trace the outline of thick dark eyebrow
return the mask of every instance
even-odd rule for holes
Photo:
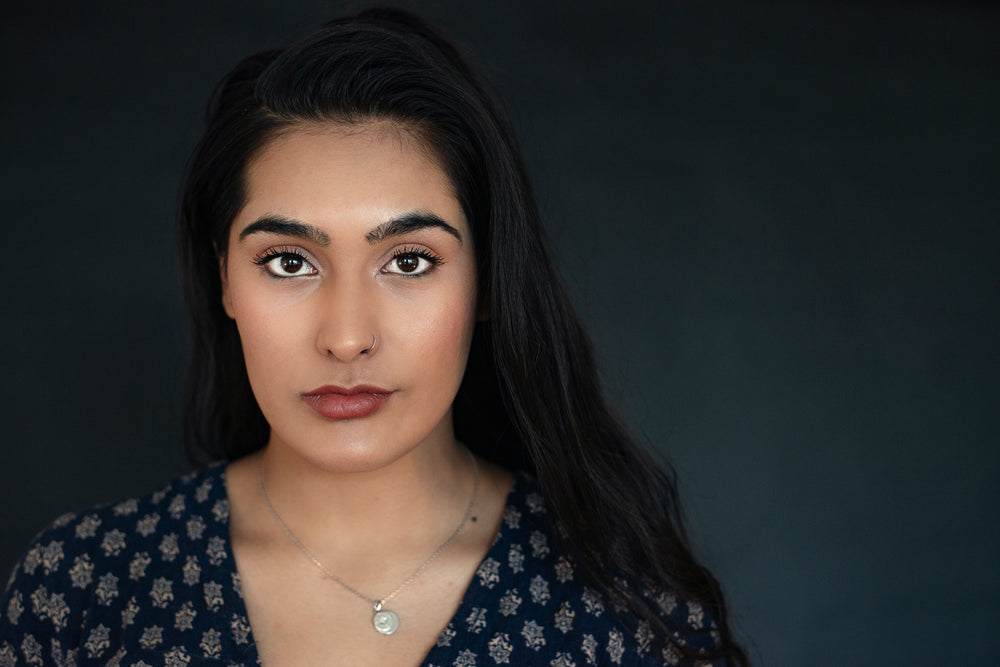
[[[324,247],[330,245],[330,237],[323,230],[308,224],[278,215],[265,215],[253,222],[241,231],[239,237],[241,241],[246,237],[255,233],[269,233],[300,238]]]
[[[379,243],[391,237],[402,235],[426,228],[439,228],[454,236],[460,243],[464,240],[458,230],[433,213],[419,212],[414,212],[403,216],[386,221],[369,231],[366,235],[366,240],[371,244]]]

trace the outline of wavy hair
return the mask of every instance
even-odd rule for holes
[[[718,625],[718,652],[735,664],[746,664],[744,653],[731,637],[724,600],[716,579],[694,559],[683,524],[672,469],[656,463],[619,420],[603,395],[591,346],[554,267],[520,150],[501,108],[452,45],[415,16],[396,10],[371,10],[331,22],[284,49],[261,52],[244,59],[220,82],[209,101],[205,130],[189,164],[178,219],[181,277],[191,325],[192,355],[185,406],[185,440],[192,461],[233,460],[264,447],[270,430],[252,394],[236,327],[222,308],[219,263],[227,245],[229,227],[245,200],[245,172],[250,161],[277,134],[304,122],[360,123],[377,118],[396,122],[414,133],[433,152],[452,181],[474,237],[481,311],[486,319],[477,325],[467,369],[452,410],[456,436],[479,454],[509,468],[527,470],[537,478],[568,554],[596,589],[661,628],[661,640],[685,651],[679,629],[666,628],[639,595],[623,586],[617,573],[699,600]]]

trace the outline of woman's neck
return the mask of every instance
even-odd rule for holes
[[[449,532],[463,516],[473,492],[474,462],[463,446],[451,439],[437,444],[423,443],[395,461],[374,470],[343,472],[324,469],[303,458],[288,448],[273,442],[258,454],[254,465],[259,467],[262,506],[267,509],[264,492],[274,511],[296,536],[316,551],[341,551],[362,546],[367,551],[423,549],[443,532]]]

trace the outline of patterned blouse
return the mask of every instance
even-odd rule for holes
[[[260,665],[229,539],[229,508],[224,483],[224,465],[217,464],[188,475],[153,494],[58,519],[36,539],[14,571],[0,607],[0,667],[19,665],[128,665],[136,667],[181,667],[187,665]],[[536,481],[520,473],[508,498],[500,530],[472,580],[457,611],[424,660],[425,667],[470,667],[476,665],[539,665],[559,667],[594,665],[720,665],[725,663],[683,660],[675,649],[654,650],[653,634],[646,623],[624,624],[602,598],[577,580],[572,565],[560,554]],[[701,606],[667,592],[647,597],[669,628],[691,649],[709,649],[718,642],[718,634]]]

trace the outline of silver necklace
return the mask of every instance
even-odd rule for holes
[[[470,518],[477,496],[479,480],[478,464],[474,455],[466,449],[472,461],[474,470],[474,484],[472,496],[461,521],[454,531],[411,575],[388,594],[378,599],[367,596],[355,589],[333,573],[304,546],[282,519],[271,503],[264,487],[261,471],[262,452],[257,456],[256,469],[258,485],[265,504],[272,515],[285,533],[301,552],[328,577],[351,593],[372,605],[374,611],[373,626],[381,634],[392,635],[400,626],[398,614],[384,608],[386,604],[424,572],[431,563],[454,542]]]

